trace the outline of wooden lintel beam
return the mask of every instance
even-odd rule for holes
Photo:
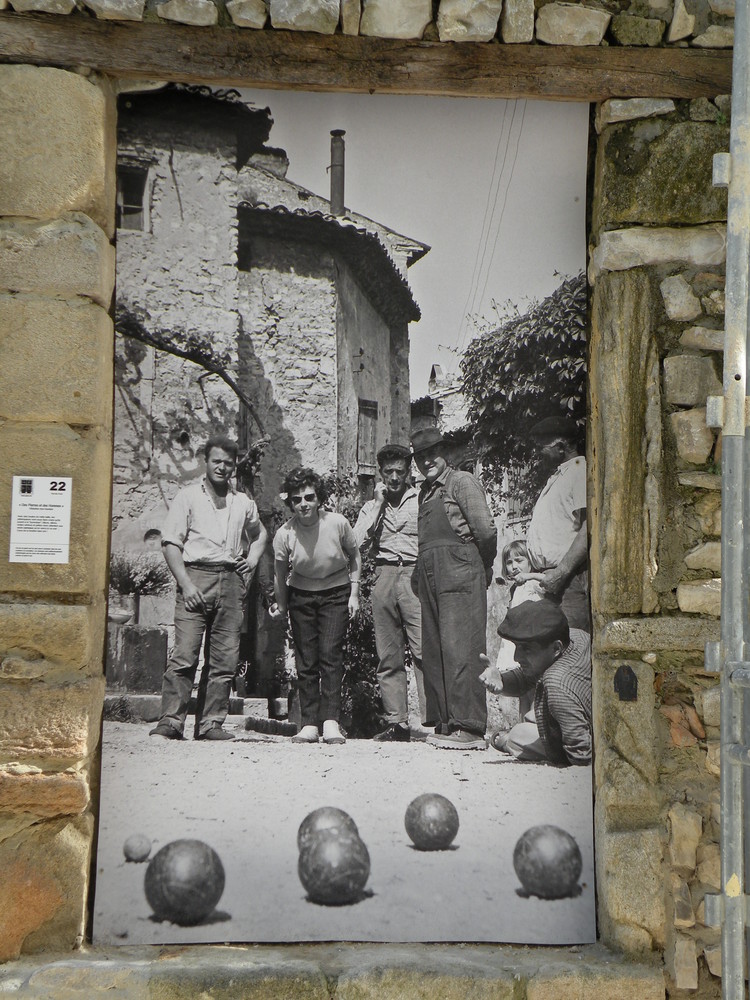
[[[86,15],[27,15],[0,11],[0,62],[68,67],[83,66],[117,77],[279,89],[593,101],[616,97],[658,97],[689,98],[729,93],[731,82],[731,51],[682,48],[593,47],[427,42],[222,27],[193,27],[163,23],[101,21]]]

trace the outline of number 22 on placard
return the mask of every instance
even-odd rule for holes
[[[50,481],[50,492],[64,492],[66,488],[66,483],[63,481]]]

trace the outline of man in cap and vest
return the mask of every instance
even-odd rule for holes
[[[452,469],[447,464],[444,439],[436,428],[428,428],[412,434],[412,449],[417,466],[424,479],[419,496],[419,539],[417,579],[422,615],[422,643],[423,667],[428,708],[427,725],[435,725],[435,734],[427,738],[430,744],[447,749],[486,749],[484,735],[487,721],[486,692],[479,676],[482,668],[478,657],[486,651],[487,587],[491,581],[497,546],[497,531],[481,485],[471,473]]]
[[[552,471],[535,504],[527,533],[527,544],[532,567],[541,572],[540,584],[552,599],[560,600],[570,627],[582,629],[590,633],[590,617],[587,561],[586,488],[586,461],[577,448],[578,431],[574,420],[561,416],[552,416],[533,425],[530,433],[545,466]]]
[[[487,656],[482,657],[482,664],[487,667],[483,676],[484,682],[492,693],[518,697],[530,691],[534,692],[534,709],[507,733],[497,733],[492,741],[495,748],[522,761],[545,762],[563,766],[589,764],[592,756],[592,702],[591,651],[589,635],[582,630],[571,628],[558,604],[548,599],[524,602],[510,609],[497,632],[514,643],[517,667],[503,672],[489,665]]]
[[[409,646],[417,686],[421,717],[425,719],[425,698],[422,668],[420,603],[410,584],[417,559],[418,537],[418,492],[410,482],[411,451],[403,445],[387,444],[376,454],[382,481],[375,486],[375,496],[362,507],[353,531],[361,548],[369,545],[375,562],[376,581],[372,591],[372,606],[378,662],[377,676],[385,714],[386,728],[373,738],[380,742],[407,742],[411,739],[408,716],[408,684],[405,661],[405,638]]]

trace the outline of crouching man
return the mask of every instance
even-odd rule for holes
[[[495,748],[522,761],[545,762],[561,766],[589,764],[592,756],[592,698],[590,637],[585,631],[570,628],[560,606],[547,599],[535,602],[526,602],[510,609],[497,632],[514,643],[517,667],[503,672],[490,665],[487,656],[479,657],[487,667],[480,678],[492,693],[518,697],[529,691],[534,691],[534,709],[507,733],[496,734],[492,741]]]

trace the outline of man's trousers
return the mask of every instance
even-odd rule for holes
[[[425,695],[422,668],[421,612],[420,603],[412,588],[413,566],[385,565],[376,567],[376,581],[372,591],[372,607],[378,662],[377,675],[386,721],[390,724],[408,725],[408,682],[405,664],[405,645],[409,645],[417,687],[421,720],[425,721]]]

